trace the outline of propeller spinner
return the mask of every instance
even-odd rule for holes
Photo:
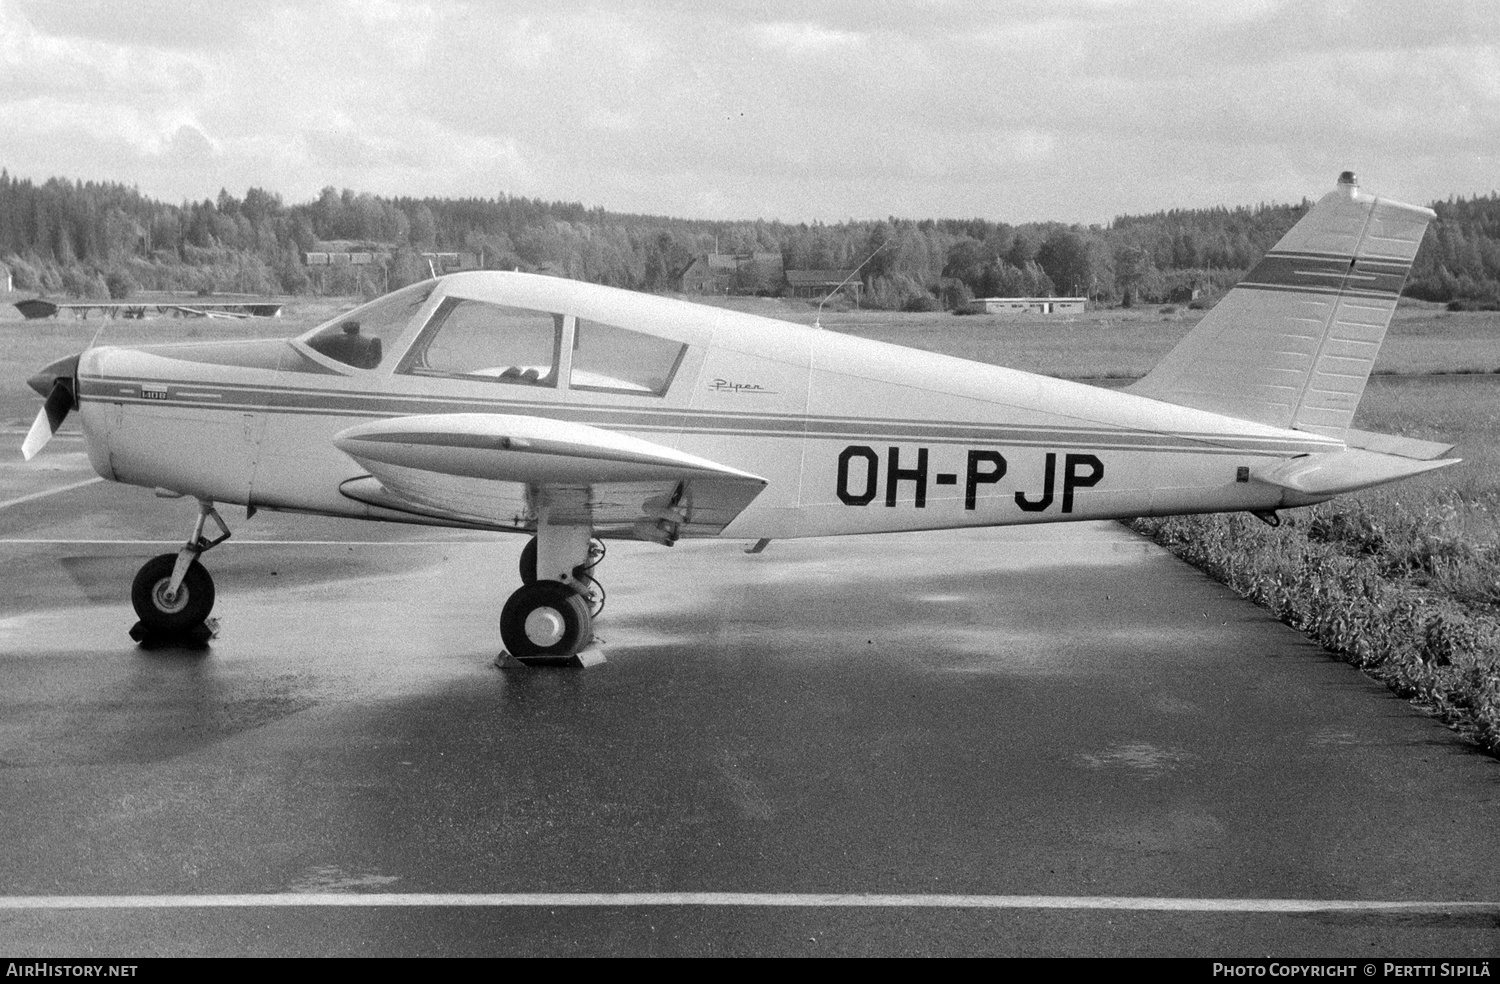
[[[52,363],[28,379],[28,386],[45,397],[45,401],[23,443],[22,449],[24,458],[29,461],[45,446],[58,429],[70,411],[77,406],[76,391],[76,374],[80,356],[72,355]]]

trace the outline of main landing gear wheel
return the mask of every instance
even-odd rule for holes
[[[501,615],[501,636],[507,651],[518,660],[566,658],[578,654],[592,639],[592,622],[588,601],[566,585],[556,581],[535,581],[520,588],[507,600]]]
[[[538,544],[537,539],[534,535],[528,540],[519,557],[519,574],[523,584],[529,585],[537,582],[537,560]]]
[[[178,554],[162,554],[148,561],[137,573],[132,586],[132,603],[141,622],[149,629],[167,632],[181,632],[203,624],[212,610],[215,599],[214,583],[207,570],[195,560],[188,568],[182,584],[175,594],[167,593]]]

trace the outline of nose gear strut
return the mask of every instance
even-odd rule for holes
[[[132,603],[140,620],[129,632],[138,643],[165,636],[174,636],[201,643],[212,637],[217,628],[208,622],[215,598],[213,580],[199,561],[201,554],[231,538],[231,532],[210,501],[200,499],[198,515],[190,538],[178,552],[159,555],[151,559],[138,571],[132,586]],[[204,529],[209,520],[218,527],[219,534],[211,539],[204,537]]]

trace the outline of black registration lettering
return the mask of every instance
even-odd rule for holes
[[[1024,512],[1040,513],[1059,503],[1061,514],[1073,513],[1075,505],[1075,492],[1097,486],[1104,478],[1104,464],[1095,454],[1067,453],[1063,455],[1060,504],[1057,493],[1059,452],[1045,452],[1039,492],[1017,489],[1013,495],[1017,507]],[[881,463],[878,453],[869,445],[850,445],[838,454],[836,495],[845,505],[866,506],[875,500],[881,487]],[[916,508],[925,508],[929,476],[940,486],[956,485],[958,476],[953,472],[929,473],[929,448],[915,447],[915,464],[904,467],[901,447],[889,446],[885,463],[884,484],[884,505],[896,507],[904,482],[913,485],[912,505]],[[964,474],[964,510],[977,510],[981,486],[996,485],[1007,476],[1008,460],[998,451],[980,448],[967,450]],[[863,463],[863,475],[857,472],[856,460]]]
[[[877,454],[872,448],[865,446],[848,446],[838,456],[837,485],[836,492],[839,499],[846,505],[862,506],[872,502],[877,493],[878,471],[879,464]],[[863,491],[858,492],[851,491],[849,486],[850,473],[850,461],[856,458],[864,460],[866,471]]]
[[[1066,454],[1064,483],[1062,501],[1062,512],[1069,513],[1073,511],[1073,497],[1075,488],[1091,488],[1103,478],[1104,470],[1101,460],[1093,454]],[[1086,476],[1079,471],[1085,466],[1090,470]],[[1049,467],[1052,456],[1049,455]]]
[[[917,448],[917,464],[915,468],[907,469],[900,468],[900,459],[899,448],[892,446],[889,450],[887,473],[885,506],[892,507],[896,506],[900,481],[912,481],[915,485],[914,504],[916,508],[925,508],[925,501],[928,471],[928,448]]]
[[[1054,498],[1054,491],[1056,464],[1056,454],[1049,452],[1045,456],[1042,496],[1034,501],[1027,498],[1026,494],[1020,491],[1016,492],[1014,497],[1017,505],[1021,510],[1028,512],[1041,512],[1050,507]]]
[[[977,502],[977,489],[980,484],[993,484],[999,482],[1007,472],[1007,463],[1005,458],[997,452],[988,450],[969,450],[967,456],[967,464],[965,488],[965,510],[975,510]],[[987,469],[982,469],[981,465],[988,465]]]

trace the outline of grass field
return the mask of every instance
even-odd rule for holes
[[[820,312],[808,302],[755,298],[720,299],[720,305],[800,324],[820,322],[824,329],[1064,378],[1136,378],[1144,374],[1201,319],[1203,312],[1179,308],[1111,309],[1064,317],[892,313],[860,310]],[[294,335],[349,308],[357,301],[345,298],[300,298],[287,305],[281,318],[236,320],[156,317],[138,321],[72,318],[25,322],[0,292],[0,364],[28,366],[25,359],[38,353],[78,351],[102,331],[101,341],[113,343]],[[1449,313],[1437,305],[1402,302],[1374,370],[1378,374],[1500,373],[1500,314],[1492,312]]]
[[[225,340],[291,336],[300,333],[354,305],[354,301],[343,298],[306,298],[287,306],[282,317],[238,319],[185,318],[156,316],[139,320],[107,319],[97,315],[86,319],[65,315],[50,319],[25,321],[11,304],[32,294],[15,294],[9,299],[0,291],[0,426],[29,426],[38,409],[38,398],[26,385],[26,378],[53,360],[81,351],[92,344],[148,344],[187,341]]]
[[[1427,708],[1494,755],[1500,753],[1500,313],[1450,313],[1429,304],[1399,308],[1355,421],[1362,429],[1454,443],[1463,463],[1430,475],[1288,513],[1277,530],[1241,514],[1137,521],[1138,528]],[[736,298],[722,303],[738,309],[854,335],[1065,378],[1124,379],[1142,376],[1197,323],[1200,312],[1159,309],[1112,310],[1059,319],[824,310],[802,302]],[[23,381],[36,369],[95,341],[113,344],[287,336],[299,333],[353,305],[342,299],[305,299],[289,305],[282,319],[23,320],[7,305],[0,313],[0,424],[24,428],[36,413],[37,399]]]
[[[1200,311],[1134,308],[1096,311],[1075,317],[1056,318],[991,315],[911,314],[855,311],[821,314],[822,326],[849,334],[1065,378],[1136,378],[1148,372],[1203,316]],[[1493,312],[1449,313],[1437,305],[1402,302],[1375,367],[1376,374],[1500,373],[1500,315]],[[761,302],[773,316],[811,325],[816,311],[802,302]]]

